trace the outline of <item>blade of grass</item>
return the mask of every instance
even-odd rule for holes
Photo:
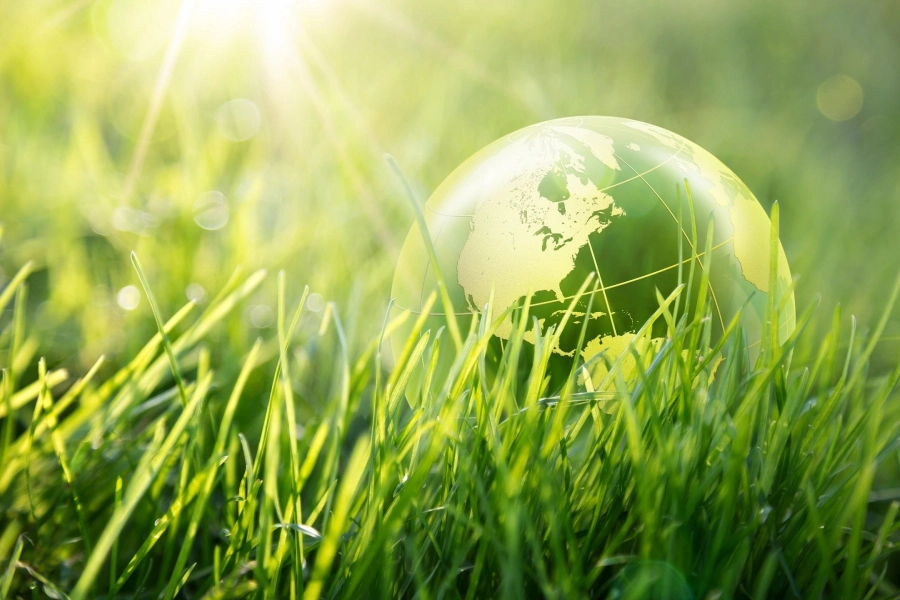
[[[113,513],[108,524],[104,529],[93,551],[86,562],[85,567],[71,595],[72,600],[81,600],[86,598],[93,586],[94,581],[113,544],[146,491],[182,435],[207,392],[212,377],[207,376],[199,385],[167,435],[163,431],[163,422],[159,420],[155,433],[155,440],[160,440],[150,446],[144,454],[125,492],[122,503]]]
[[[172,576],[166,589],[165,600],[171,600],[177,593],[185,581],[175,579],[183,570],[196,535],[214,485],[218,466],[221,462],[219,458],[224,450],[235,412],[250,373],[255,366],[261,343],[258,339],[250,352],[240,373],[238,379],[226,405],[217,437],[211,456],[203,486],[194,505],[194,509],[186,531],[181,537],[181,549],[175,563]]]
[[[458,352],[462,347],[462,340],[456,318],[456,310],[449,296],[446,279],[443,275],[430,233],[421,207],[394,157],[389,154],[385,154],[386,160],[402,184],[409,203],[415,215],[418,228],[430,260],[431,266],[434,270],[450,334],[455,346]]]
[[[136,253],[132,251],[131,256],[131,260],[148,300],[167,356],[169,360],[170,366],[178,388],[182,406],[187,406],[188,398],[185,386],[171,342],[165,328],[161,313],[148,281]]]

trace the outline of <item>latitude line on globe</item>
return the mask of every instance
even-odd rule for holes
[[[435,214],[441,216],[452,218],[470,218],[474,217],[474,214],[452,214],[444,213],[437,211],[430,207],[426,205],[426,209]]]
[[[779,332],[783,329],[788,329],[789,322],[785,321],[780,324],[778,328]],[[761,340],[760,340],[748,345],[748,349],[753,348],[761,344]],[[895,341],[900,340],[900,336],[895,338],[880,338],[884,341]]]
[[[613,156],[623,161],[635,174],[633,177],[620,181],[598,190],[598,191],[603,192],[618,186],[632,181],[639,178],[643,179],[643,176],[666,165],[668,163],[676,158],[686,146],[683,142],[681,146],[668,158],[655,166],[643,172],[639,173],[628,163],[614,152]]]
[[[691,143],[690,140],[682,137],[681,141],[673,140],[663,141],[658,137],[643,130],[626,126],[627,128],[612,126],[614,125],[604,125],[600,126],[605,130],[610,130],[636,136],[643,138],[651,143],[659,143],[670,148],[673,148],[667,141],[677,141],[681,144],[681,148],[686,147],[687,143]]]
[[[652,277],[669,270],[677,268],[681,264],[685,264],[695,259],[691,257],[674,264],[640,276],[635,278],[604,287],[608,290],[620,287],[645,279]],[[712,247],[710,250],[713,251],[733,241],[733,236]],[[541,306],[557,302],[552,300],[533,303],[530,306]],[[408,310],[412,314],[421,314],[421,311],[417,311],[405,308],[395,303],[394,306],[401,310]],[[472,312],[453,313],[457,316],[467,316],[473,314]],[[435,313],[428,313],[432,316],[446,316],[446,313]],[[572,300],[575,296],[565,296],[562,300]],[[592,295],[596,292],[590,291],[582,295],[586,296]],[[697,258],[704,256],[706,252],[698,253]]]
[[[678,153],[693,142],[680,136],[680,140],[667,139],[665,141],[654,135],[640,129],[629,127],[624,128],[610,125],[602,125],[597,128],[602,128],[604,132],[611,131],[622,133],[642,138],[651,144],[658,143],[669,148],[674,150]],[[676,150],[670,142],[677,142],[679,146]]]
[[[688,237],[686,232],[682,229],[681,224],[672,211],[652,185],[644,178],[643,174],[638,174],[639,177],[656,196],[660,202],[666,209],[675,222],[677,227],[690,246],[695,256],[698,256],[692,242]],[[707,281],[708,289],[713,300],[720,322],[723,332],[725,329],[724,320],[722,316],[721,310],[711,282]],[[633,172],[638,173],[628,162],[614,154],[618,158],[630,168]],[[705,272],[705,269],[702,263],[698,261],[701,270]]]
[[[687,242],[693,251],[696,251],[692,242],[685,231],[681,228],[680,223],[670,208],[661,197],[659,193],[644,179],[643,175],[650,172],[650,170],[643,173],[639,173],[626,161],[615,153],[614,156],[628,166],[636,175],[633,179],[640,178],[655,195],[679,227],[679,229]]]
[[[633,177],[615,183],[603,188],[598,188],[598,192],[604,192],[613,188],[643,177],[643,176],[664,166],[681,154],[687,144],[683,143],[678,149],[665,160],[643,172],[639,173],[629,164],[622,159],[618,155],[614,153],[615,157],[621,159],[630,169],[636,173]],[[452,218],[472,218],[475,214],[451,214],[438,211],[426,204],[425,208],[436,215]]]

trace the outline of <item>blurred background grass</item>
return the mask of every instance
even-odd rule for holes
[[[0,288],[25,261],[36,261],[29,297],[33,334],[50,363],[80,372],[106,352],[110,370],[135,352],[156,329],[127,256],[137,250],[167,315],[191,297],[202,302],[221,287],[236,266],[286,270],[295,292],[308,282],[313,313],[334,299],[348,324],[351,343],[357,348],[381,328],[394,262],[413,218],[382,157],[392,153],[423,198],[460,162],[492,140],[533,122],[569,115],[616,115],[647,121],[678,132],[710,150],[742,177],[766,208],[780,201],[783,243],[795,274],[802,276],[796,292],[800,309],[821,294],[826,315],[836,302],[868,324],[877,314],[900,262],[900,183],[897,178],[900,126],[900,10],[894,2],[592,2],[348,0],[34,0],[0,5]],[[260,331],[273,325],[273,279],[217,339],[235,363]],[[879,350],[890,361],[900,353],[900,341],[887,341]],[[896,319],[887,336],[900,336]]]

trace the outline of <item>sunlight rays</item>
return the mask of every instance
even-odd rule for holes
[[[362,210],[373,227],[383,247],[391,254],[398,254],[399,247],[383,215],[376,207],[377,201],[359,168],[352,157],[345,137],[340,134],[337,123],[342,115],[336,115],[310,71],[309,66],[294,40],[306,39],[301,27],[289,28],[290,19],[269,20],[264,17],[263,26],[268,35],[260,39],[260,47],[267,83],[271,89],[270,97],[273,101],[282,105],[282,110],[296,110],[295,98],[297,89],[292,89],[295,84],[313,108],[327,140],[342,172],[356,196],[356,207]],[[363,126],[363,134],[358,136],[365,142],[370,155],[381,146],[370,133],[367,126]],[[360,124],[363,120],[344,95],[344,105],[353,123]],[[338,86],[332,92],[340,96],[344,94]],[[325,76],[330,83],[336,84],[336,78]],[[319,58],[318,65],[325,66],[324,59]],[[285,72],[289,74],[290,78],[283,77]],[[311,48],[311,43],[307,42],[306,47]],[[369,161],[376,157],[370,156]]]
[[[122,197],[122,204],[128,205],[134,192],[160,112],[171,81],[175,65],[187,32],[189,20],[197,0],[182,0],[180,5],[175,27],[155,83],[148,109],[142,125],[138,140],[128,171]]]
[[[513,87],[506,82],[496,77],[478,61],[460,49],[446,42],[399,11],[382,3],[366,0],[346,0],[355,8],[365,15],[378,21],[382,26],[399,35],[414,45],[434,55],[458,71],[521,106],[526,108],[530,106],[525,100],[513,91]]]
[[[398,243],[377,203],[370,179],[383,168],[380,163],[384,148],[356,101],[348,94],[328,59],[308,33],[306,19],[310,10],[335,9],[331,3],[293,0],[224,0],[182,0],[171,36],[158,72],[127,171],[121,201],[128,206],[135,194],[161,112],[186,35],[196,33],[213,68],[224,66],[215,63],[215,55],[225,53],[241,40],[253,42],[262,75],[264,94],[273,110],[274,131],[290,131],[291,123],[304,118],[297,105],[308,104],[323,135],[323,140],[354,199],[351,206],[364,214],[384,249],[394,255],[398,250]],[[383,28],[435,56],[451,68],[519,105],[526,103],[478,61],[415,23],[398,10],[383,4],[369,4],[352,0],[340,8],[353,8],[373,19]],[[288,137],[281,140],[298,152],[311,150]],[[195,73],[201,86],[213,81],[208,73]]]

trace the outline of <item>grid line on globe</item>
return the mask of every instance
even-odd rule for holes
[[[784,297],[778,337],[785,340],[796,324],[790,271],[782,246],[778,244],[775,289],[769,291],[770,225],[768,215],[745,184],[712,154],[677,134],[639,121],[609,117],[578,117],[551,121],[527,127],[491,143],[460,166],[437,188],[425,205],[425,224],[457,319],[475,319],[492,296],[496,313],[519,310],[529,298],[529,313],[543,334],[559,324],[583,283],[592,273],[598,280],[597,288],[580,296],[552,354],[560,373],[567,373],[572,360],[589,362],[603,352],[613,359],[622,352],[659,307],[656,292],[667,295],[680,285],[680,266],[695,262],[702,272],[708,259],[707,285],[716,316],[712,335],[720,336],[727,324],[738,314],[751,349],[761,337],[769,293]],[[437,277],[428,257],[422,231],[413,226],[403,245],[393,283],[394,310],[420,313],[425,298],[437,287]],[[412,324],[396,328],[391,342],[395,355],[402,351]],[[494,331],[498,349],[513,331],[509,316]],[[424,328],[435,330],[447,322],[444,311],[430,311]],[[650,343],[660,343],[666,336],[665,322],[650,323]],[[606,374],[602,361],[593,361],[591,380],[600,379]],[[536,333],[528,328],[524,341],[534,345]],[[708,220],[715,219],[711,240],[706,240]],[[583,346],[577,346],[582,326],[586,332]],[[711,257],[696,249],[709,246]],[[590,302],[596,292],[601,302]],[[695,299],[697,289],[687,291]]]
[[[659,200],[662,205],[667,209],[670,215],[681,232],[685,240],[691,248],[693,256],[697,254],[696,250],[691,239],[683,229],[679,221],[672,212],[670,207],[665,203],[659,193],[644,177],[645,173],[639,173],[626,161],[622,158],[620,159],[623,163],[637,173],[637,175],[650,189]],[[711,284],[707,283],[712,298],[720,324],[723,330],[725,326],[724,322],[715,292]],[[702,262],[697,259],[697,264],[702,271],[705,268]]]

